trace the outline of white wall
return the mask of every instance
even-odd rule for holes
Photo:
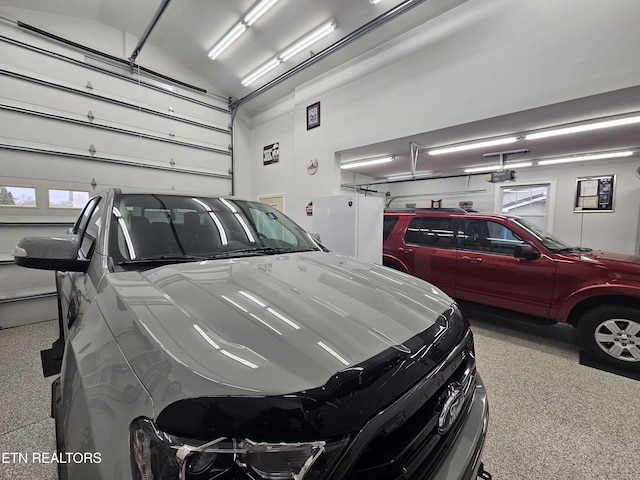
[[[304,216],[304,206],[313,197],[339,193],[340,174],[335,161],[335,152],[399,137],[448,127],[640,84],[640,66],[637,49],[640,39],[636,22],[640,15],[640,2],[625,0],[602,1],[598,0],[565,1],[549,0],[469,0],[469,1],[351,64],[339,68],[297,89],[286,113],[281,103],[252,118],[251,152],[256,156],[262,146],[284,137],[294,145],[292,177],[286,176],[288,214],[308,228],[310,222]],[[285,183],[276,176],[267,174],[268,167],[257,166],[252,172],[252,197],[280,190]],[[617,205],[632,199],[636,211],[628,218],[635,232],[638,219],[637,200],[633,200],[633,185],[620,181]],[[321,101],[321,127],[305,130],[306,105]],[[575,237],[576,215],[559,211],[556,220],[564,237]],[[585,221],[583,235],[595,245],[609,242],[588,225]],[[317,157],[320,167],[315,177],[306,174],[305,161]],[[606,224],[617,221],[618,215],[598,214]],[[618,250],[631,251],[624,241],[610,243]],[[566,174],[560,168],[557,173],[549,170],[545,177],[561,177]],[[559,210],[567,199],[558,198]]]

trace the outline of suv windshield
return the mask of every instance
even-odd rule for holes
[[[116,195],[112,212],[112,227],[110,233],[109,255],[114,265],[153,264],[250,255],[264,255],[287,252],[319,250],[318,246],[308,234],[279,211],[261,202],[249,202],[234,199],[171,195],[135,194],[127,195]]]
[[[562,252],[567,252],[575,250],[575,249],[542,228],[535,224],[522,218],[512,218],[511,221],[534,237],[548,249],[555,253]]]

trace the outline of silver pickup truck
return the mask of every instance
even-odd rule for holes
[[[52,414],[55,419],[60,478],[67,479],[299,480],[454,479],[491,478],[479,461],[489,420],[485,389],[476,367],[473,339],[468,323],[452,300],[431,284],[391,269],[330,253],[284,214],[263,203],[213,196],[128,192],[114,188],[91,197],[71,232],[54,238],[23,238],[14,250],[15,262],[22,266],[56,271],[61,336],[48,353],[53,373],[61,373],[52,386]]]

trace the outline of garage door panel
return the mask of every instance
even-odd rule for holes
[[[38,220],[43,220],[54,215],[56,220],[61,220],[63,215],[70,221],[74,221],[80,211],[63,211],[59,209],[47,209],[47,193],[49,188],[62,189],[69,188],[92,192],[111,187],[125,187],[144,189],[143,185],[153,184],[155,189],[166,190],[172,189],[205,193],[229,194],[230,190],[228,178],[211,176],[216,172],[205,172],[185,173],[177,169],[165,168],[161,170],[133,165],[114,165],[99,158],[91,159],[73,158],[57,155],[42,155],[34,152],[22,151],[13,151],[0,149],[0,161],[3,165],[2,181],[12,185],[35,187],[38,198],[37,208],[3,208],[1,213],[14,215],[19,220],[27,220],[33,216],[39,216]],[[30,179],[26,179],[21,176],[26,168],[33,172]],[[91,184],[93,179],[96,183],[95,189]],[[70,177],[74,178],[74,182],[69,182]],[[12,245],[8,247],[10,252]]]
[[[230,139],[230,131],[221,132],[206,124],[194,123],[190,120],[168,114],[158,115],[151,112],[138,110],[132,103],[127,108],[121,104],[113,104],[108,101],[63,90],[55,90],[49,86],[6,75],[0,75],[0,90],[5,93],[2,104],[14,106],[61,116],[68,116],[80,120],[88,120],[89,111],[93,116],[92,122],[145,132],[154,135],[173,134],[180,137],[185,141],[228,147]]]
[[[117,69],[118,76],[91,68],[85,62],[71,63],[5,42],[0,41],[0,68],[81,91],[88,91],[94,94],[123,101],[132,102],[141,106],[164,112],[173,111],[174,115],[209,124],[225,129],[229,127],[229,115],[228,106],[224,99],[195,92],[183,87],[168,87],[172,89],[148,88],[143,82],[151,82],[155,85],[162,84],[146,78],[139,79],[143,84],[137,83],[138,77],[125,69]]]
[[[169,139],[165,142],[139,136],[99,129],[93,126],[61,122],[57,120],[22,114],[0,109],[0,121],[4,126],[2,136],[12,145],[87,155],[104,156],[135,161],[151,165],[170,165],[172,160],[183,168],[202,168],[226,173],[230,167],[230,156],[224,153],[212,151],[207,147],[181,145]],[[92,145],[96,151],[89,151]]]

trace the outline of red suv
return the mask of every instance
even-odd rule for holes
[[[458,300],[509,311],[511,316],[522,314],[556,322],[565,322],[577,327],[580,344],[594,359],[626,371],[640,372],[640,257],[597,251],[568,245],[532,222],[515,216],[469,213],[455,209],[413,209],[409,210],[386,210],[384,218],[384,265],[409,273],[433,283]]]

